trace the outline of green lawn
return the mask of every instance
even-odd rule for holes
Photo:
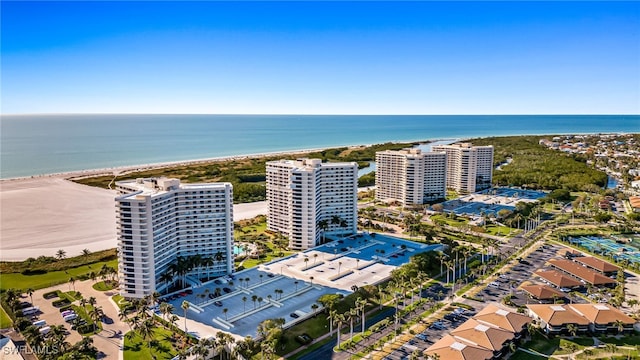
[[[450,226],[457,227],[461,227],[467,225],[469,221],[465,218],[456,216],[455,218],[451,218],[450,216],[442,214],[431,215],[430,219],[436,223],[443,223]]]
[[[175,349],[172,337],[174,332],[163,328],[154,328],[154,336],[155,342],[150,350],[149,345],[149,341],[142,339],[137,333],[133,337],[125,336],[124,345],[124,360],[133,360],[172,359],[179,352]]]
[[[9,328],[12,326],[12,321],[2,307],[0,307],[0,329]]]
[[[302,346],[302,345],[295,340],[296,336],[306,333],[314,339],[328,332],[329,328],[326,314],[320,313],[315,317],[311,318],[286,330],[283,337],[284,345],[284,349],[277,352],[281,356],[286,354]]]
[[[494,225],[495,224],[490,224],[486,226],[485,225],[485,229],[488,234],[499,236],[504,236],[510,233],[511,231],[511,235],[515,235],[521,232],[521,230],[510,228],[510,227]]]
[[[528,353],[525,352],[521,350],[517,350],[509,359],[512,360],[538,360],[547,359],[547,357],[540,356]]]
[[[93,288],[94,289],[100,291],[106,291],[114,289],[114,286],[111,284],[109,284],[104,281],[101,281],[96,283],[92,286]]]
[[[120,310],[124,309],[127,305],[131,304],[130,303],[124,299],[124,297],[118,294],[119,295],[116,295],[112,296],[112,300],[116,303]]]
[[[10,288],[21,289],[40,289],[68,282],[71,277],[77,278],[81,276],[87,276],[91,271],[98,272],[104,264],[111,267],[117,267],[117,260],[110,260],[112,261],[94,263],[90,265],[86,265],[62,271],[52,271],[44,274],[30,275],[24,275],[20,273],[2,273],[0,281],[0,289],[6,290]]]

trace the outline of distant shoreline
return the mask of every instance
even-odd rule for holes
[[[268,152],[249,154],[235,155],[198,159],[133,165],[129,165],[107,168],[81,170],[19,177],[0,179],[0,183],[4,182],[25,180],[30,179],[55,177],[70,180],[75,180],[92,177],[101,176],[115,176],[132,172],[151,170],[180,166],[184,166],[211,163],[215,163],[266,157],[292,155],[300,155],[342,147],[353,148],[358,148],[371,146],[375,144],[360,144],[358,145],[351,145],[282,151]],[[448,139],[427,139],[412,141],[387,141],[393,143],[414,143],[427,144],[440,141],[447,141],[452,140],[456,142],[466,140],[458,138],[450,138]]]

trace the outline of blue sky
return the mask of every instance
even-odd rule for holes
[[[183,113],[300,114],[640,114],[640,2],[409,2],[397,3],[375,2],[184,2],[3,2],[1,16],[1,99],[2,113]]]

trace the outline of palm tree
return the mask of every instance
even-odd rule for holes
[[[31,288],[29,288],[26,290],[26,294],[30,297],[31,303],[33,306],[33,300],[32,296],[34,292],[35,291]]]
[[[143,339],[148,340],[148,347],[151,351],[151,345],[154,335],[154,330],[156,326],[154,321],[152,317],[140,323],[138,327],[135,329],[138,333]]]
[[[85,257],[89,257],[87,256],[92,253],[91,252],[90,250],[85,248],[85,249],[82,250],[82,255]]]
[[[310,286],[313,286],[313,283],[314,277],[312,276],[309,277],[310,281]]]
[[[353,322],[358,316],[357,310],[353,308],[352,308],[346,313],[347,317],[347,318],[350,324],[350,342],[354,341],[353,340]]]
[[[335,320],[336,324],[337,336],[337,348],[340,348],[340,339],[341,341],[340,334],[340,330],[345,320],[345,318],[344,314],[337,314],[336,312]]]
[[[58,260],[62,260],[62,259],[66,258],[66,251],[62,249],[61,249],[56,252],[56,257]]]
[[[182,310],[183,308],[184,314],[184,320],[185,318],[184,325],[184,332],[187,333],[187,312],[190,306],[189,302],[185,300],[184,300],[181,305]]]
[[[246,311],[246,301],[248,300],[246,296],[244,296],[242,297],[243,305],[243,313],[247,312]]]
[[[95,332],[97,329],[97,323],[103,318],[104,314],[104,313],[101,307],[93,307],[89,312],[89,314],[88,314],[93,322],[93,331]]]
[[[260,284],[262,284],[263,278],[263,274],[260,274],[259,276],[260,280]]]
[[[206,257],[204,258],[203,258],[201,263],[202,265],[203,266],[207,268],[207,275],[206,277],[208,282],[210,280],[211,274],[209,270],[209,267],[214,266],[216,262],[213,257]]]
[[[307,257],[305,257],[303,261],[304,261],[305,265],[305,270],[308,266],[309,258]]]
[[[337,315],[337,311],[333,310],[330,310],[329,313],[328,317],[330,328],[330,330],[329,335],[331,336],[333,332],[333,324],[335,320]]]
[[[76,281],[74,277],[70,277],[69,282],[73,287],[74,293],[75,291],[75,281]]]
[[[318,255],[319,254],[315,253],[313,254],[314,260],[314,264],[315,266],[316,262]]]
[[[326,242],[325,235],[327,228],[328,230],[329,221],[325,219],[326,220],[322,220],[318,221],[318,227],[322,232],[322,238],[324,244]]]
[[[319,307],[319,305],[315,303],[314,302],[311,306],[312,311],[314,315],[314,318],[317,314],[317,310]]]
[[[252,297],[251,298],[254,304],[254,311],[256,308],[256,302],[258,298],[258,296],[256,295],[252,295]]]
[[[228,308],[223,308],[223,312],[225,315],[225,320],[228,320],[227,314],[229,310]]]
[[[614,322],[614,325],[619,333],[623,332],[624,328],[624,322],[623,322],[619,319]]]
[[[258,297],[257,300],[259,304],[260,308],[261,307],[261,303],[263,300],[263,298],[262,297]]]
[[[338,263],[338,275],[340,275],[340,272],[342,263],[340,260]]]
[[[575,324],[572,323],[567,325],[567,330],[572,337],[576,336],[576,334],[578,330],[578,326]]]
[[[297,292],[298,281],[296,280],[295,282],[294,280],[295,290]]]
[[[356,301],[356,305],[360,314],[360,323],[362,327],[362,328],[361,332],[364,333],[365,318],[367,315],[365,312],[365,308],[367,305],[367,300],[365,299],[357,299]]]

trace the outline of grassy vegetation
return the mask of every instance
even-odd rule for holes
[[[155,328],[153,331],[154,337],[151,348],[147,345],[150,344],[136,333],[131,336],[128,333],[124,341],[124,360],[134,360],[171,359],[179,353],[174,346],[173,333],[169,330],[162,328]]]
[[[111,267],[117,267],[117,260],[111,260],[100,262],[59,271],[52,271],[41,274],[28,275],[24,275],[20,273],[1,273],[0,289],[5,290],[10,288],[21,289],[40,289],[68,282],[71,277],[77,279],[87,277],[90,272],[98,272],[104,264]]]
[[[307,348],[305,350],[301,351],[290,358],[292,360],[298,359],[299,358],[312,352],[330,342],[334,342],[337,341],[333,338],[328,338],[313,344]]]
[[[12,322],[10,318],[2,307],[0,307],[0,329],[9,328],[11,327],[13,323]]]
[[[438,224],[444,224],[455,227],[461,227],[466,226],[469,222],[469,220],[463,217],[458,216],[452,217],[448,216],[444,214],[436,214],[431,216],[431,220]]]
[[[486,233],[493,235],[500,236],[504,236],[510,233],[513,235],[515,235],[522,231],[520,230],[504,226],[502,226],[491,224],[487,224],[489,225],[484,226]]]
[[[549,149],[537,143],[543,136],[510,136],[508,137],[497,137],[469,140],[475,145],[494,145],[494,161],[496,165],[505,162],[508,157],[514,159],[511,163],[494,172],[493,179],[493,184],[499,186],[511,185],[516,186],[525,186],[530,189],[555,189],[564,188],[572,191],[583,190],[591,191],[595,189],[596,192],[607,184],[607,175],[603,172],[593,169],[586,164],[586,158],[582,155],[572,155]]]
[[[521,350],[518,350],[508,358],[511,360],[540,360],[547,359],[547,357],[540,356],[528,353],[525,352]]]
[[[96,263],[102,263],[117,259],[116,248],[78,256],[60,259],[46,256],[41,256],[37,258],[29,258],[23,261],[15,262],[0,262],[0,274],[29,272],[33,273],[54,271],[65,270]],[[95,271],[99,271],[100,267],[94,267]]]
[[[93,287],[93,289],[100,291],[106,291],[114,289],[114,288],[117,284],[118,283],[113,283],[109,281],[100,281],[91,286]]]
[[[123,296],[119,295],[116,295],[112,296],[112,299],[116,304],[119,308],[121,310],[122,310],[131,304],[129,303],[131,302],[126,301]]]
[[[295,337],[305,333],[315,339],[327,333],[329,329],[329,325],[326,314],[321,313],[316,316],[305,321],[286,330],[283,336],[283,341],[284,349],[279,350],[277,353],[282,356],[298,348],[302,345],[295,340]]]
[[[236,243],[240,243],[244,242],[256,245],[260,254],[258,258],[252,258],[246,255],[251,252],[243,252],[237,257],[235,263],[237,269],[241,263],[244,269],[250,268],[294,253],[294,252],[284,250],[288,244],[288,240],[283,237],[266,231],[266,216],[259,216],[253,219],[237,222],[235,227],[234,236]]]
[[[177,178],[186,183],[227,181],[234,185],[234,203],[240,203],[264,200],[266,195],[265,184],[265,162],[285,158],[298,158],[302,157],[319,158],[325,161],[357,161],[360,167],[367,167],[375,158],[375,152],[390,149],[399,149],[415,145],[411,143],[386,143],[369,146],[364,146],[356,148],[334,148],[317,152],[295,153],[284,155],[225,161],[215,161],[186,165],[181,165],[133,172],[115,177],[111,176],[100,176],[74,180],[79,183],[108,189],[110,182],[143,177],[155,177],[164,176]]]

